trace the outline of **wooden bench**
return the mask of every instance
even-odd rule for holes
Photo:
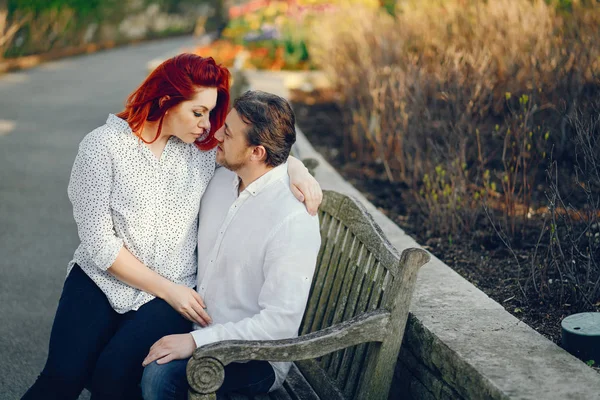
[[[256,396],[256,400],[279,399],[387,399],[408,315],[410,302],[419,268],[430,259],[425,251],[415,248],[406,249],[399,256],[361,204],[352,198],[333,191],[325,191],[324,199],[319,211],[322,243],[310,294],[298,338],[269,341],[225,341],[201,347],[196,350],[187,367],[187,378],[190,385],[189,400],[216,399],[215,393],[224,380],[224,366],[232,362],[246,360],[294,361],[283,387],[268,394]],[[228,399],[248,399],[243,396],[229,394]]]

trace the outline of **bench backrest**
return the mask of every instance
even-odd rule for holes
[[[402,258],[388,241],[362,205],[358,201],[336,192],[325,191],[319,213],[322,243],[317,261],[317,265],[307,306],[300,331],[302,335],[323,329],[369,311],[384,309],[390,312],[391,318],[388,334],[383,342],[374,342],[348,348],[314,360],[296,362],[299,368],[309,381],[318,382],[315,386],[321,398],[368,399],[387,399],[388,394],[408,314],[408,309],[418,269],[430,258],[424,251],[415,249],[403,252]]]

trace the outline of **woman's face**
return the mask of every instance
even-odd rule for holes
[[[210,113],[216,105],[217,99],[217,88],[211,88],[199,87],[192,99],[182,102],[168,110],[164,118],[162,131],[164,135],[175,136],[186,143],[192,143],[197,140],[202,139],[210,132]]]

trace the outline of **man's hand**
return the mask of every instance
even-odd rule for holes
[[[166,336],[157,341],[150,349],[149,353],[143,361],[142,366],[146,366],[156,360],[158,364],[165,364],[173,360],[185,359],[191,357],[196,347],[195,341],[191,333],[186,334],[179,334]]]

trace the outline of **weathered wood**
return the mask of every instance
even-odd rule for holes
[[[353,393],[357,382],[357,378],[359,373],[362,369],[365,353],[367,349],[367,345],[361,345],[357,347],[348,349],[346,355],[347,359],[346,363],[342,365],[341,371],[337,374],[337,378],[343,388],[345,393]],[[370,299],[374,289],[376,292],[375,283],[376,276],[382,271],[380,265],[373,254],[369,253],[367,262],[363,273],[364,275],[358,298],[358,302],[354,313],[359,315],[367,311]]]
[[[189,398],[195,400],[215,399],[211,393],[219,388],[224,378],[224,366],[232,362],[248,360],[295,361],[282,388],[262,396],[255,396],[252,400],[383,399],[387,397],[408,315],[408,310],[415,284],[418,269],[429,260],[429,255],[421,249],[407,249],[399,255],[360,203],[353,199],[335,192],[324,191],[324,199],[319,211],[322,244],[317,259],[317,264],[305,313],[298,338],[273,341],[230,341],[212,344],[196,350],[188,365],[188,380],[191,386]]]
[[[205,357],[194,362],[188,362],[186,370],[187,379],[191,389],[191,392],[201,394],[210,394],[215,392],[222,384],[224,380],[224,364],[219,361],[217,358]],[[198,400],[209,400],[199,396]]]
[[[257,360],[262,360],[279,362],[312,359],[351,346],[368,341],[382,341],[389,330],[387,326],[390,316],[386,310],[375,310],[377,311],[360,315],[350,320],[317,332],[312,333],[298,338],[267,341],[224,341],[207,345],[199,348],[194,351],[192,359],[188,362],[188,381],[191,373],[204,373],[204,378],[191,377],[195,380],[193,388],[198,392],[203,393],[204,386],[208,387],[220,377],[215,369],[213,360],[224,366],[236,361]]]
[[[313,280],[313,285],[309,297],[302,324],[301,333],[306,334],[314,331],[313,327],[319,303],[329,271],[330,261],[335,245],[335,241],[339,225],[339,221],[326,213],[324,217],[324,221],[327,225],[327,229],[321,231],[322,247],[322,256]]]
[[[217,398],[216,394],[200,394],[195,392],[189,389],[188,394],[188,400],[217,400]]]
[[[275,400],[298,400],[296,399],[295,399],[288,393],[286,389],[282,388],[279,389],[270,393],[270,399]]]
[[[379,351],[369,355],[367,362],[370,367],[365,369],[361,380],[357,398],[374,399],[382,393],[387,393],[390,387],[408,316],[410,303],[416,282],[417,273],[421,266],[428,262],[430,257],[424,250],[413,248],[411,249],[403,250],[399,264],[399,276],[394,283],[394,287],[390,290],[394,295],[390,297],[385,307],[391,311],[392,318],[387,339],[381,343]]]
[[[332,325],[333,316],[337,307],[339,306],[340,294],[347,266],[352,238],[352,233],[344,226],[344,234],[339,247],[339,258],[336,263],[337,267],[331,283],[331,287],[328,299],[323,308],[323,316],[320,328],[328,327]]]
[[[329,262],[328,270],[320,294],[318,303],[315,310],[312,324],[310,328],[310,332],[314,332],[320,329],[328,327],[322,323],[327,304],[331,296],[332,287],[335,281],[339,268],[339,260],[341,255],[342,243],[348,228],[338,221],[337,225],[338,227],[335,233],[335,240],[329,243],[335,243],[332,247],[332,253]]]
[[[354,275],[356,268],[351,264],[353,254],[358,250],[359,243],[355,236],[350,233],[346,239],[345,248],[343,252],[343,256],[340,261],[338,276],[334,284],[333,293],[327,306],[324,318],[328,326],[339,323],[343,321],[342,317],[347,305],[349,293],[351,292]],[[321,364],[329,371],[338,367],[331,361],[341,352],[335,352],[323,357]]]
[[[352,285],[352,289],[349,295],[348,302],[343,318],[345,320],[357,314],[357,307],[360,295],[361,289],[365,279],[364,266],[365,263],[369,269],[374,260],[368,252],[367,248],[361,243],[360,252],[356,261],[357,265]],[[340,359],[336,372],[335,379],[339,382],[345,382],[356,351],[356,346],[342,350],[334,355]]]
[[[344,396],[333,380],[325,372],[315,360],[305,360],[296,362],[299,370],[314,389],[320,398],[330,400],[344,400]]]
[[[313,388],[299,370],[296,364],[292,364],[284,385],[285,390],[292,395],[294,399],[311,400],[320,400],[320,398]]]

